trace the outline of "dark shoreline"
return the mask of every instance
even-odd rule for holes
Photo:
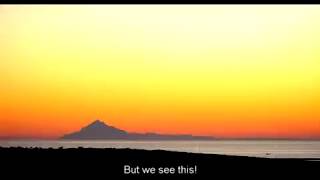
[[[105,176],[141,177],[151,177],[156,176],[167,177],[175,177],[194,178],[202,176],[223,177],[237,178],[242,177],[256,177],[254,173],[262,174],[266,177],[284,177],[300,175],[304,177],[307,175],[318,174],[320,165],[320,161],[308,161],[318,159],[277,159],[235,156],[209,154],[178,152],[159,150],[116,149],[112,148],[101,149],[95,148],[70,148],[66,149],[60,148],[56,149],[50,148],[46,149],[42,148],[24,148],[18,147],[4,148],[0,147],[0,163],[5,166],[4,172],[8,170],[31,172],[36,171],[46,174],[72,176],[76,173],[81,173],[90,177]],[[141,172],[141,167],[153,167],[157,169],[162,167],[175,168],[177,171],[178,166],[189,167],[196,167],[196,172],[192,173],[188,172],[167,174],[163,173],[145,174]],[[140,170],[139,174],[124,174],[124,165],[128,165],[133,168],[139,166]]]

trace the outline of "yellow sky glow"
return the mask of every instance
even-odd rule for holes
[[[152,131],[162,133],[186,133],[224,137],[320,137],[320,6],[296,5],[269,5],[265,6],[251,5],[180,5],[138,6],[97,5],[48,6],[44,5],[30,6],[9,6],[1,5],[0,10],[0,136],[28,136],[53,138],[77,129],[96,118],[102,119],[106,122],[129,131],[140,132]]]

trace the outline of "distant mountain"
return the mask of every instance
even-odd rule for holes
[[[97,120],[93,122],[80,130],[80,131],[69,134],[63,136],[62,139],[124,139],[128,137],[128,133],[125,131],[107,125],[103,122],[99,120]]]
[[[103,121],[97,120],[87,126],[81,129],[80,131],[64,135],[61,139],[71,139],[78,140],[76,139],[82,140],[80,139],[86,140],[90,139],[92,140],[96,139],[117,140],[211,140],[215,139],[213,137],[205,136],[180,135],[168,135],[152,133],[138,134],[140,133],[129,133],[123,130],[110,126],[106,125]]]

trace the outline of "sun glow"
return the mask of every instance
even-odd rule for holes
[[[0,6],[0,82],[0,136],[13,136],[56,137],[79,128],[91,120],[98,118],[113,125],[132,132],[187,133],[198,135],[210,135],[220,137],[281,137],[304,138],[320,137],[320,6],[201,6],[164,6],[114,6],[39,6]]]

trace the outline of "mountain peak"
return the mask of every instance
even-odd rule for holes
[[[120,132],[120,131],[124,132],[124,131],[109,125],[108,125],[103,121],[96,119],[98,120],[93,121],[93,122],[86,126],[81,129],[82,131],[85,130],[90,130],[95,131],[100,130],[107,131],[105,130],[112,131],[116,131]]]
[[[94,121],[92,122],[94,123],[104,123],[104,122],[98,119]]]
[[[103,121],[99,120],[96,120],[84,127],[79,131],[74,133],[68,134],[63,137],[66,139],[111,139],[115,139],[124,138],[127,136],[127,132],[109,125],[105,124]]]
[[[102,121],[100,120],[96,120],[86,126],[81,129],[94,129],[109,128],[113,128],[109,126]]]
[[[106,125],[104,122],[98,119],[94,121],[90,124],[87,126],[96,125]]]

